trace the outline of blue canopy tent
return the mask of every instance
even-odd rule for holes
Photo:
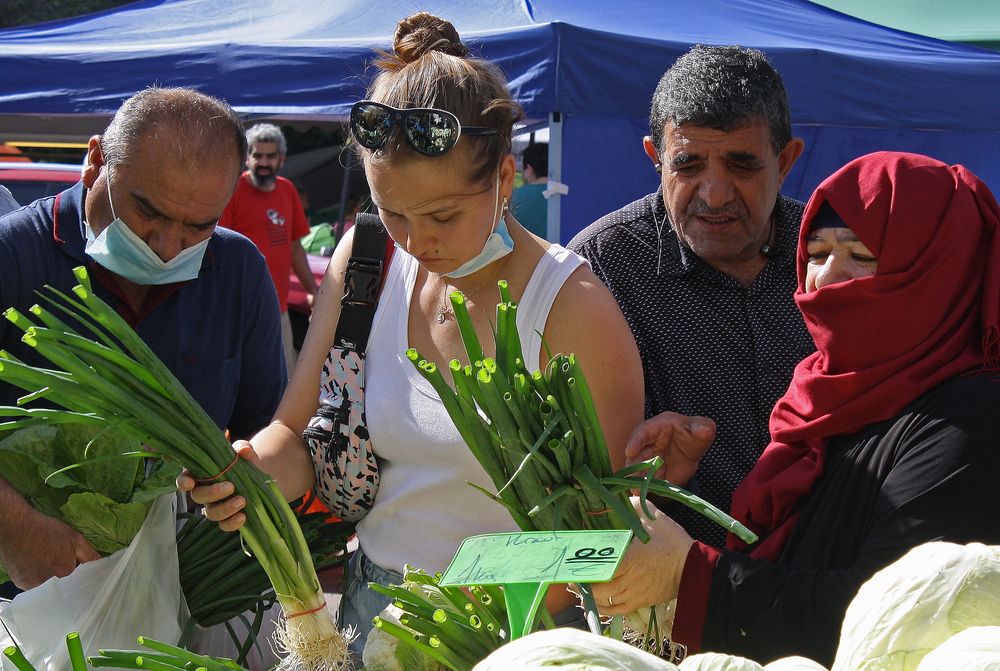
[[[464,0],[299,0],[143,0],[112,11],[74,19],[0,31],[0,128],[23,115],[54,130],[76,117],[106,117],[130,94],[152,83],[191,86],[226,99],[242,113],[292,119],[341,119],[363,94],[373,49],[387,49],[397,19],[420,8],[451,19],[474,51],[498,64],[507,74],[532,127],[550,126],[551,178],[569,185],[568,195],[552,200],[551,238],[564,241],[599,216],[653,190],[658,180],[641,148],[650,96],[662,72],[693,43],[738,44],[762,48],[783,76],[789,92],[795,132],[806,140],[806,150],[784,187],[786,194],[805,199],[821,179],[851,158],[879,148],[917,151],[969,166],[997,190],[1000,183],[1000,54],[878,27],[802,0],[485,0],[477,3]]]

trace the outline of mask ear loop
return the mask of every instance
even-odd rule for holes
[[[487,239],[495,232],[499,221],[501,217],[505,216],[507,205],[507,198],[504,196],[502,206],[499,200],[500,194],[499,190],[500,186],[500,172],[498,167],[498,173],[496,182],[495,199],[495,207],[491,229],[490,233],[488,234]],[[499,218],[498,215],[498,207],[499,209]]]
[[[501,217],[505,216],[509,211],[509,200],[507,196],[504,196],[502,200],[501,213],[500,212]],[[498,166],[497,177],[497,189],[496,194],[499,199],[500,192],[499,192],[501,180],[502,163]]]
[[[111,165],[107,164],[108,175],[107,176],[107,189],[109,201],[110,206],[113,218],[117,219],[111,193]]]

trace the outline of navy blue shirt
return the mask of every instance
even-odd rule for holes
[[[81,264],[87,266],[96,294],[118,310],[220,427],[229,429],[234,437],[246,437],[269,423],[285,385],[286,374],[280,334],[280,320],[275,291],[262,256],[247,238],[219,226],[210,240],[198,279],[185,282],[152,287],[139,313],[134,313],[111,274],[85,255],[84,188],[81,182],[60,194],[39,200],[0,219],[0,310],[13,306],[23,313],[40,300],[34,292],[47,283],[67,293],[78,283],[70,271]],[[32,365],[46,365],[45,360],[20,341],[23,331],[0,318],[0,347]],[[24,391],[0,382],[0,405],[13,405]]]

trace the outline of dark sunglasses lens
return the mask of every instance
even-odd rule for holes
[[[405,123],[406,134],[412,146],[418,151],[429,156],[439,156],[449,151],[456,143],[459,133],[459,128],[455,118],[449,115],[431,111],[411,112],[407,115]]]
[[[389,111],[374,105],[365,105],[356,107],[352,110],[351,121],[352,130],[357,141],[366,148],[373,149],[381,147],[385,140],[392,123]]]

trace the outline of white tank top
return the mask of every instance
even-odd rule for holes
[[[477,534],[518,530],[507,510],[467,484],[471,481],[493,492],[494,486],[460,436],[434,390],[403,354],[408,346],[408,313],[419,263],[397,247],[391,263],[374,320],[366,356],[366,414],[372,447],[381,460],[379,489],[372,509],[356,528],[361,548],[372,561],[383,568],[401,572],[404,562],[432,572],[445,570],[463,538]],[[541,346],[541,338],[551,306],[563,283],[585,260],[568,250],[553,244],[537,264],[518,306],[516,323],[527,362],[537,364]]]

